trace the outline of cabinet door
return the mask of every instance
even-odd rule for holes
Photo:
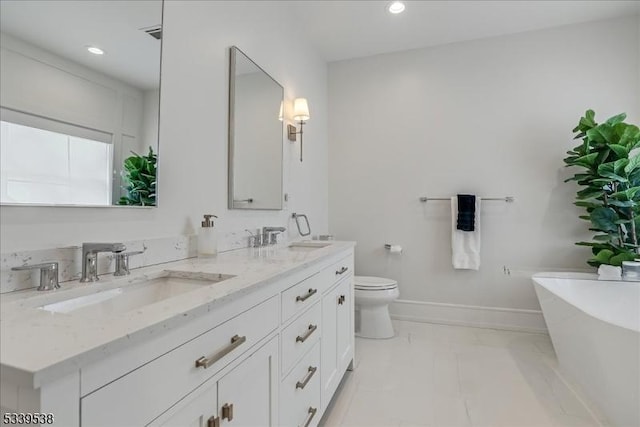
[[[333,394],[338,383],[337,331],[338,329],[337,318],[338,306],[338,297],[337,288],[333,288],[323,297],[322,304],[322,325],[321,348],[321,376],[322,386],[321,403],[323,411],[327,406]]]
[[[353,344],[354,340],[353,321],[352,288],[352,279],[350,278],[341,283],[337,288],[336,293],[338,305],[337,306],[337,325],[336,348],[338,372],[341,374],[346,370],[353,357]]]
[[[149,425],[155,427],[211,427],[215,425],[217,410],[217,382],[211,379],[195,390],[182,401]]]
[[[278,370],[278,351],[277,336],[219,380],[218,385],[218,414],[221,420],[221,426],[227,425],[234,427],[259,427],[276,426],[278,422],[277,415],[278,402],[277,397],[277,389],[279,377]]]

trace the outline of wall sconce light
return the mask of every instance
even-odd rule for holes
[[[299,122],[300,129],[299,133],[296,128],[296,127],[292,125],[288,125],[288,139],[293,142],[295,142],[297,138],[297,134],[300,134],[300,161],[302,162],[303,158],[302,153],[302,148],[303,126],[310,117],[307,99],[303,98],[296,98],[294,101],[294,110],[293,117],[294,121]]]

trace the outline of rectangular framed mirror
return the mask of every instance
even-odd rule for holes
[[[113,1],[31,1],[3,0],[0,4],[0,201],[1,205],[38,206],[156,206],[157,177],[161,46],[163,0]]]
[[[230,50],[229,143],[229,176],[228,209],[283,210],[283,127],[282,114],[284,90],[282,86],[238,48],[234,46]]]

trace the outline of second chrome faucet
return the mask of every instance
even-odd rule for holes
[[[261,229],[263,230],[258,229],[254,235],[249,229],[244,230],[250,234],[249,241],[249,247],[259,247],[273,245],[277,243],[277,235],[284,232],[287,229],[283,227],[270,227],[266,226]]]
[[[118,253],[126,251],[126,246],[121,243],[83,243],[82,248],[82,274],[80,282],[93,282],[99,280],[98,275],[97,254],[101,252],[107,252]]]

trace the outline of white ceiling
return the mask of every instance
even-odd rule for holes
[[[280,2],[292,8],[301,30],[327,61],[333,61],[483,38],[636,14],[640,11],[640,1],[559,1],[405,1],[406,9],[404,13],[392,16],[385,7],[390,1],[310,1]]]
[[[517,0],[469,1],[406,1],[406,11],[399,15],[390,15],[385,8],[389,1],[272,1],[273,5],[294,16],[304,37],[316,47],[325,60],[333,61],[488,37],[635,14],[640,11],[640,1],[562,1],[521,1]],[[59,0],[0,0],[0,30],[142,89],[158,88],[160,43],[138,29],[161,24],[161,0],[114,1],[104,0],[79,1]],[[93,43],[108,52],[102,56],[90,55],[84,47]]]
[[[142,89],[158,88],[159,82],[161,43],[139,29],[160,25],[162,17],[162,2],[157,0],[119,1],[98,0],[84,1],[53,1],[49,0],[29,1],[4,0],[0,2],[0,30],[60,56],[88,67]],[[86,51],[86,45],[94,45],[104,50],[106,54],[98,57]]]

